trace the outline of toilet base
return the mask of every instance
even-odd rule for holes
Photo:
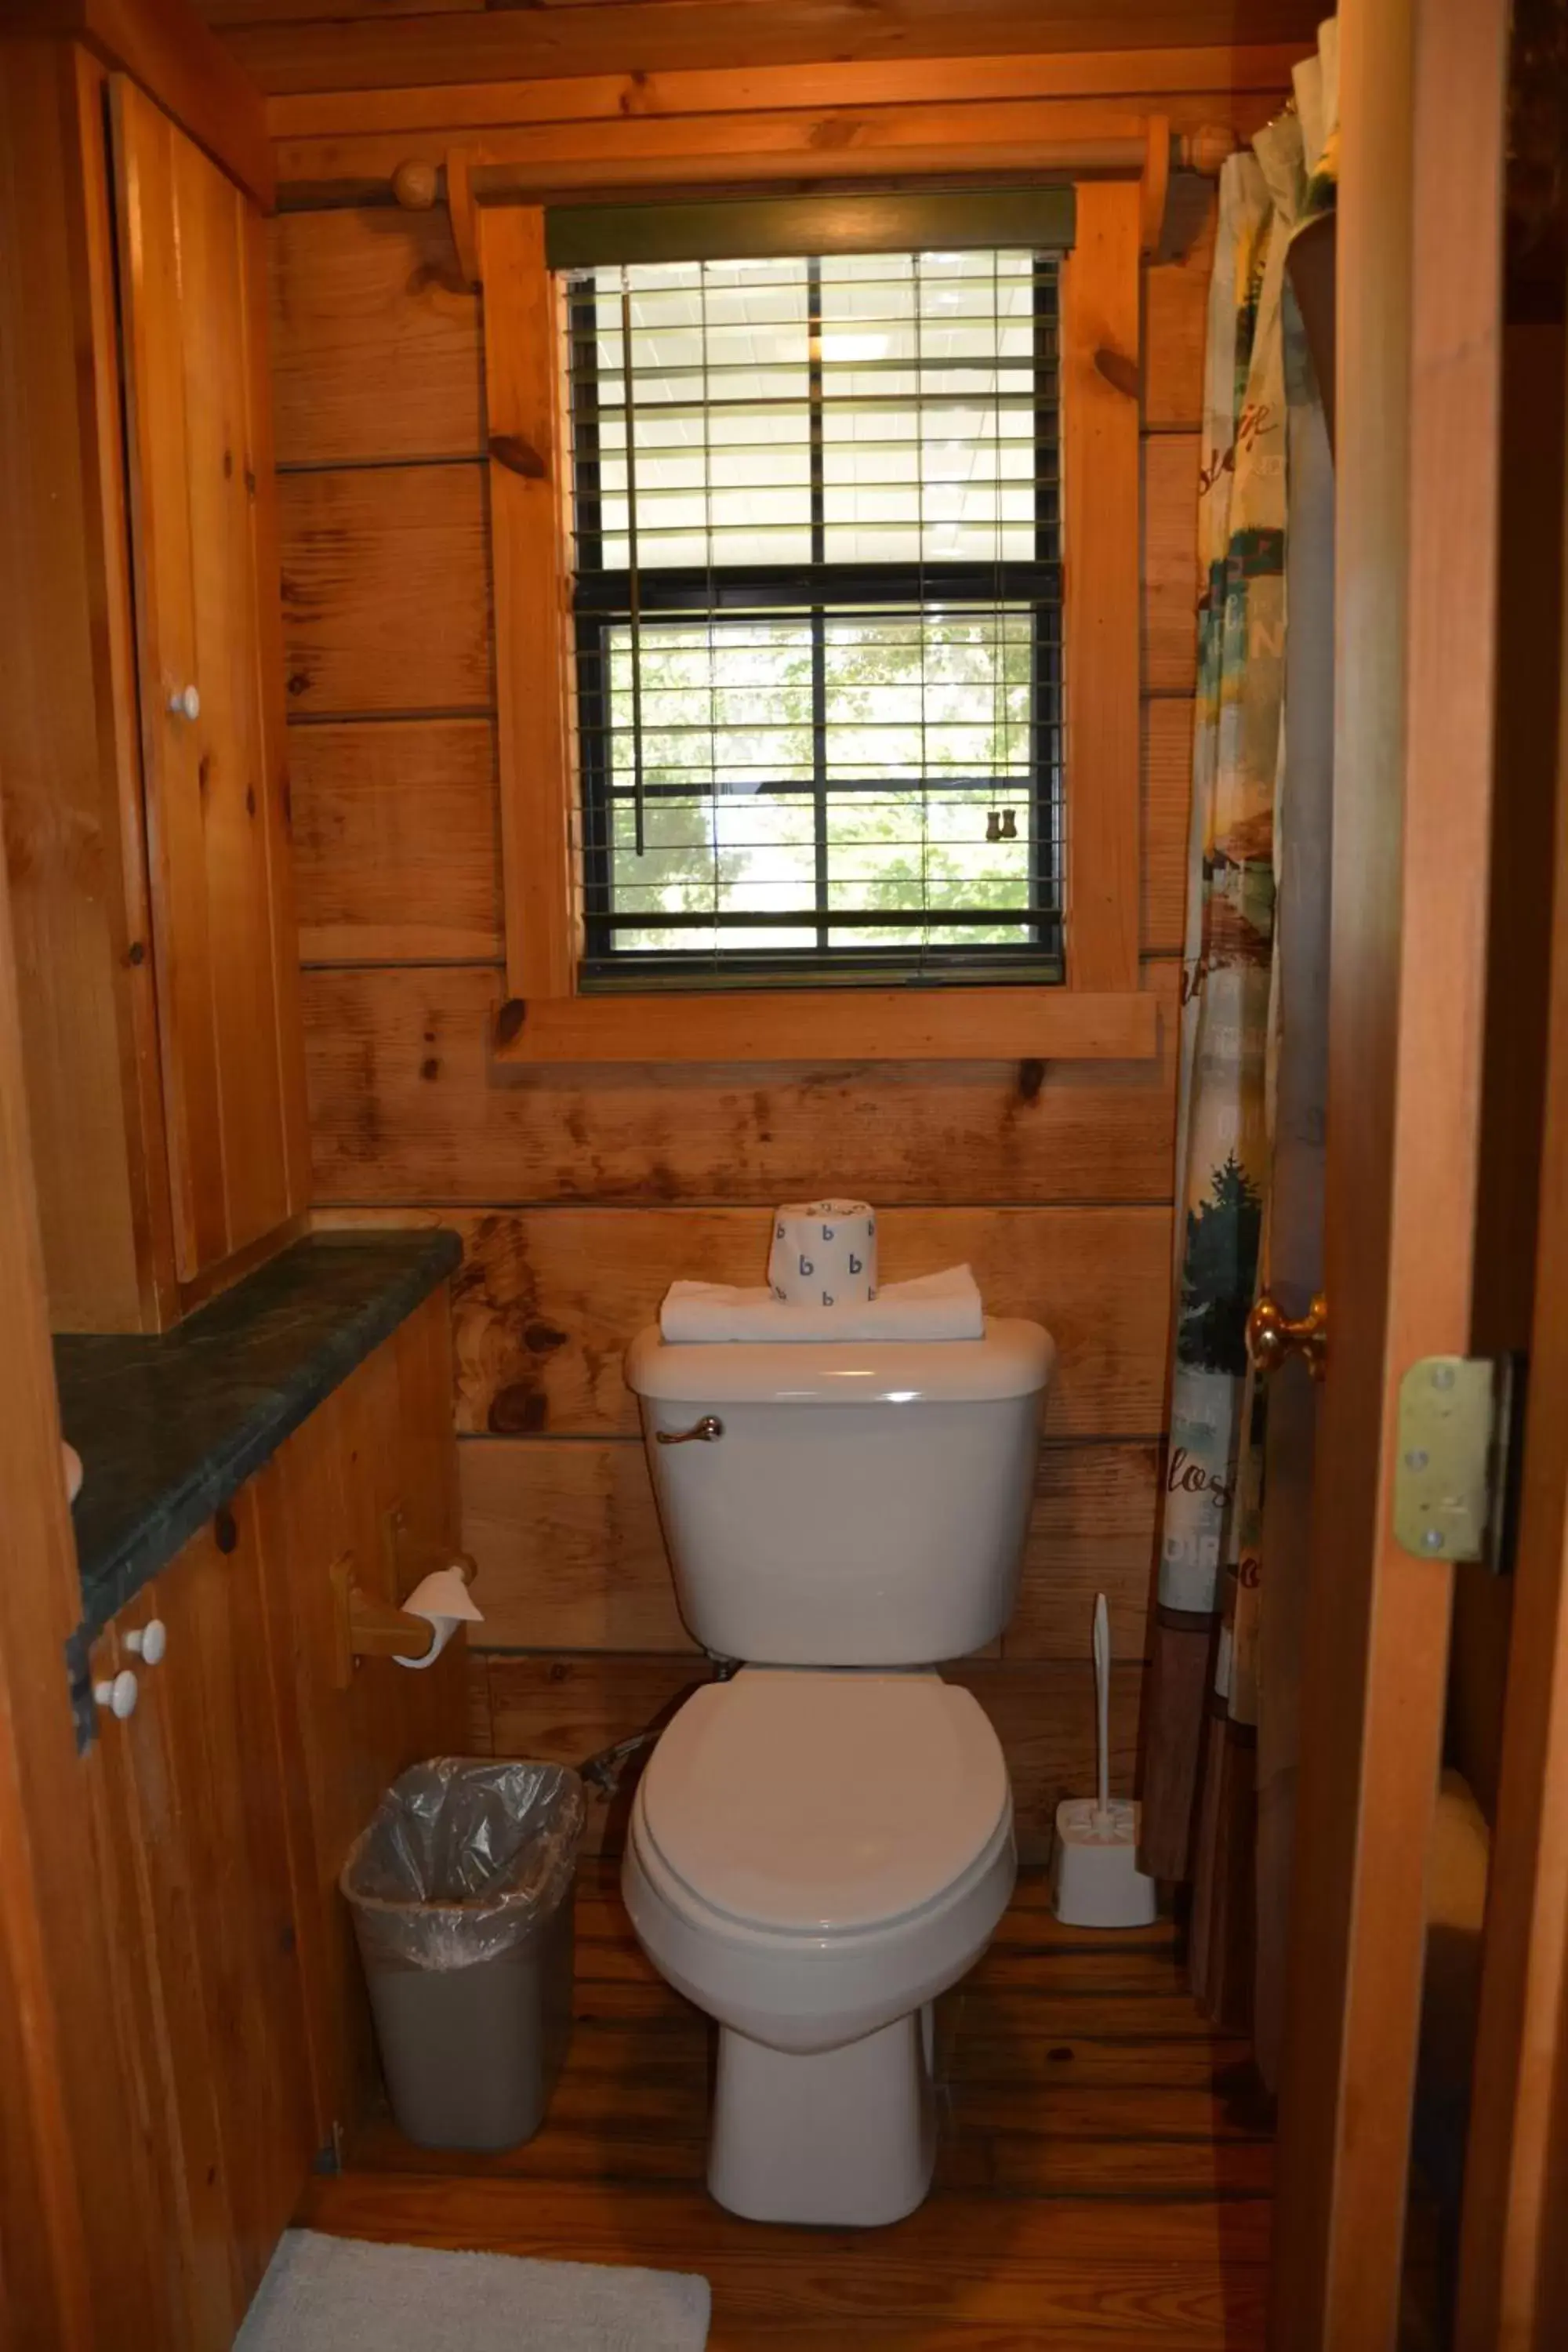
[[[721,2025],[707,2181],[714,2200],[739,2216],[758,2221],[832,2226],[877,2226],[896,2221],[919,2207],[929,2190],[935,2163],[936,2128],[931,2059],[932,2015],[930,2004],[868,2035],[828,2052],[782,2053]]]

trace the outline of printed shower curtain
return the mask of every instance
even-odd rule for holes
[[[1278,1464],[1246,1356],[1245,1322],[1278,1240],[1279,1176],[1289,1160],[1288,1261],[1303,1265],[1321,1245],[1321,1077],[1331,655],[1331,478],[1321,408],[1285,267],[1295,229],[1333,201],[1338,49],[1332,22],[1321,28],[1319,54],[1297,71],[1295,104],[1224,167],[1209,316],[1199,520],[1202,571],[1177,1150],[1179,1199],[1170,1433],[1165,1469],[1143,1822],[1143,1865],[1163,1878],[1193,1881],[1191,1957],[1194,1988],[1212,2012],[1238,2026],[1253,2022],[1255,1950],[1268,1955],[1256,2008],[1265,2074],[1269,2073],[1289,1822],[1275,1783],[1293,1785],[1293,1748],[1271,1748],[1264,1824],[1255,1749],[1263,1714],[1294,1728],[1294,1626],[1310,1481],[1311,1418],[1293,1392]],[[1274,1593],[1271,1493],[1294,1503],[1279,1545],[1283,1572]],[[1268,1935],[1257,1938],[1258,1854],[1267,1853]]]

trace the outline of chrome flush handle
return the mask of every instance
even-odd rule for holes
[[[670,1433],[656,1432],[657,1441],[660,1445],[671,1445],[695,1442],[712,1442],[723,1437],[724,1428],[721,1420],[715,1415],[708,1414],[700,1418],[690,1427],[683,1431]]]

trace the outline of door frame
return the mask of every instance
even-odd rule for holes
[[[1539,1217],[1523,1458],[1500,1783],[1489,1872],[1462,2216],[1456,2352],[1544,2352],[1568,2336],[1568,2267],[1560,2213],[1568,2186],[1568,699],[1559,710],[1552,940]],[[1558,677],[1568,676],[1568,633],[1564,633]]]
[[[1506,0],[1347,0],[1342,11],[1337,381],[1335,772],[1326,1259],[1331,1337],[1318,1443],[1311,1578],[1304,1645],[1300,1783],[1268,2338],[1274,2352],[1371,2352],[1395,2341],[1426,1934],[1426,1869],[1446,1714],[1453,1569],[1403,1550],[1391,1531],[1400,1380],[1419,1358],[1468,1354],[1481,1107],[1490,835],[1502,304],[1502,178],[1507,63]]]

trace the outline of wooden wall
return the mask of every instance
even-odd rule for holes
[[[499,1070],[487,1058],[487,1017],[502,989],[494,698],[478,298],[459,290],[446,213],[356,209],[286,213],[272,224],[292,784],[317,1204],[331,1218],[438,1216],[461,1229],[467,1255],[457,1286],[458,1402],[467,1538],[479,1559],[488,1654],[475,1671],[474,1744],[577,1758],[642,1726],[701,1669],[676,1614],[620,1353],[673,1276],[761,1277],[770,1204],[830,1184],[880,1203],[889,1276],[970,1259],[994,1311],[1037,1316],[1058,1335],[1061,1368],[1048,1398],[1022,1605],[997,1654],[962,1670],[993,1713],[1010,1753],[1028,1842],[1038,1850],[1059,1792],[1087,1784],[1093,1742],[1087,1650],[1092,1592],[1108,1591],[1121,1653],[1113,1724],[1121,1769],[1131,1769],[1151,1576],[1166,1360],[1173,1118],[1173,1057],[1194,675],[1194,521],[1211,195],[1198,188],[1194,243],[1148,275],[1144,436],[1144,811],[1141,917],[1146,982],[1166,1007],[1159,1063]]]
[[[1295,44],[1299,55],[1312,47],[1321,7],[1316,0],[531,0],[528,5],[495,5],[492,0],[196,0],[202,12],[250,74],[270,93],[297,94],[531,79],[869,61],[894,66],[923,58],[1007,57],[1022,51],[1072,55]]]

